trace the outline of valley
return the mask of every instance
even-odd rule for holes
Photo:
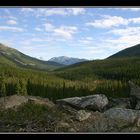
[[[140,86],[140,55],[135,55],[135,51],[137,48],[137,54],[140,49],[140,45],[133,46],[133,47],[127,50],[127,55],[124,49],[125,55],[122,57],[123,51],[117,53],[117,57],[113,56],[102,60],[96,60],[81,62],[67,66],[54,62],[41,61],[31,57],[29,57],[17,51],[5,46],[1,44],[0,47],[0,94],[1,98],[9,98],[15,95],[20,96],[26,97],[31,96],[38,98],[38,97],[48,99],[55,104],[55,109],[49,109],[45,106],[33,104],[29,102],[25,105],[20,107],[16,111],[11,109],[1,110],[0,115],[1,113],[0,122],[1,124],[0,131],[34,132],[79,132],[83,131],[86,132],[111,131],[110,129],[104,130],[99,129],[101,128],[91,130],[89,127],[86,131],[86,125],[91,122],[93,118],[87,122],[78,122],[72,119],[71,119],[72,123],[64,119],[66,115],[68,119],[72,117],[69,112],[65,112],[64,106],[60,107],[57,105],[57,101],[61,99],[69,98],[74,97],[84,97],[98,95],[104,95],[112,101],[112,97],[115,101],[121,100],[125,103],[127,99],[131,99],[131,89],[129,81],[133,82],[135,85]],[[97,115],[97,119],[100,116],[102,120],[107,120],[99,113],[90,111],[91,114]],[[51,121],[49,117],[45,122],[44,115],[49,112],[53,116]],[[35,116],[27,119],[27,116],[32,116],[31,112]],[[20,115],[26,117],[21,120],[17,118],[21,118]],[[42,119],[42,122],[38,122],[37,119]],[[8,122],[9,128],[5,128]],[[73,128],[73,126],[76,122],[76,128]],[[116,127],[113,131],[119,131]],[[133,56],[129,57],[130,51]],[[131,109],[135,107],[130,107],[126,109]],[[63,124],[58,124],[59,120]],[[53,128],[48,128],[50,124]],[[27,126],[35,128],[33,129],[27,127]],[[28,119],[27,123],[23,122]],[[19,126],[20,122],[23,126]],[[58,127],[55,127],[56,123]],[[66,109],[69,110],[67,106]],[[46,124],[43,126],[44,122]],[[13,100],[14,103],[14,97]]]

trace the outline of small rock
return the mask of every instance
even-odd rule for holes
[[[62,122],[58,124],[62,127],[66,127],[64,128],[69,127],[69,124],[65,122]]]
[[[83,121],[89,118],[91,114],[90,112],[86,112],[85,110],[79,110],[76,115],[76,120],[81,121]]]
[[[25,130],[22,128],[21,128],[17,131],[22,132]]]
[[[77,131],[73,128],[71,128],[67,130],[69,131],[67,132],[75,132]]]
[[[71,127],[67,122],[61,121],[60,123],[59,121],[56,127],[56,132],[68,132],[68,131]]]

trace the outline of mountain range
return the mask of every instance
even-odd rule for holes
[[[43,61],[29,56],[22,53],[17,50],[6,46],[0,43],[0,64],[14,66],[18,67],[34,69],[39,70],[45,70],[50,71],[58,69],[68,69],[70,70],[79,67],[80,72],[81,71],[81,67],[83,67],[87,69],[96,69],[99,63],[100,67],[102,67],[109,62],[112,62],[111,64],[113,64],[113,59],[118,59],[120,60],[115,60],[114,63],[117,61],[118,64],[120,62],[122,65],[122,61],[130,61],[130,57],[131,58],[137,57],[140,58],[140,44],[130,47],[110,56],[106,59],[98,61],[99,60],[89,61],[86,59],[82,59],[70,57],[65,56],[55,57],[52,58],[47,61]],[[128,60],[124,58],[129,58]],[[112,67],[112,65],[109,66]],[[98,64],[95,64],[96,63]],[[92,70],[91,71],[92,73]]]
[[[64,56],[60,56],[58,57],[54,57],[48,60],[50,62],[54,62],[65,65],[70,65],[81,62],[88,61],[87,59],[82,59],[70,57]]]
[[[21,67],[34,69],[43,70],[53,70],[64,66],[64,65],[54,62],[47,61],[43,61],[29,56],[22,53],[17,50],[6,46],[2,44],[0,44],[0,64],[7,64],[9,65]]]

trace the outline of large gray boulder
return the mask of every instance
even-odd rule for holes
[[[102,113],[97,113],[95,122],[88,126],[87,131],[90,132],[138,132],[140,129],[140,111],[136,110],[129,109],[117,108],[112,108]]]
[[[96,110],[100,111],[104,110],[104,109],[107,105],[109,101],[108,100],[108,99],[105,95],[101,94],[96,94],[98,95],[93,95],[82,97],[75,97],[62,99],[55,101],[60,105],[69,105],[76,108],[81,109],[86,109],[84,108],[90,109],[96,111]]]
[[[104,115],[111,120],[112,120],[112,124],[116,125],[118,128],[124,127],[127,126],[134,124],[139,116],[139,112],[135,110],[130,109],[116,108],[112,108],[104,112]]]

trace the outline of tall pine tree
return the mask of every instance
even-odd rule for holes
[[[0,97],[5,97],[6,96],[6,92],[5,79],[4,74],[0,75]]]

